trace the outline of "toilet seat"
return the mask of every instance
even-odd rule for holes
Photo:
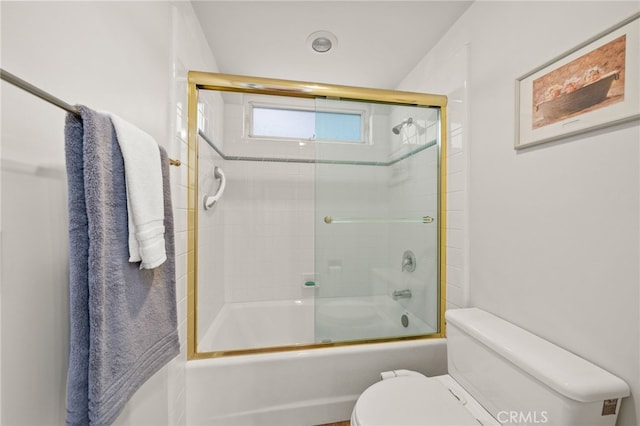
[[[442,376],[435,378],[428,378],[424,376],[408,375],[380,381],[365,390],[358,400],[352,414],[351,425],[358,426],[476,426],[480,424],[488,425],[485,419],[487,415],[491,420],[495,420],[484,410],[465,392],[461,392],[459,386],[449,386],[456,382],[450,376]],[[473,412],[469,411],[473,405]],[[482,412],[477,411],[478,406]],[[500,424],[491,422],[488,424]]]

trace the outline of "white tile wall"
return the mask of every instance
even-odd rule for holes
[[[179,356],[170,367],[168,377],[168,423],[172,425],[185,425],[186,419],[185,411],[187,390],[185,380],[186,357],[187,279],[187,183],[188,170],[187,119],[187,71],[192,70],[205,70],[216,72],[217,66],[203,34],[198,20],[189,2],[171,2],[171,57],[172,75],[171,116],[173,125],[170,130],[172,144],[169,148],[170,157],[183,161],[182,167],[172,167],[172,195],[174,203],[175,236],[177,260],[176,267],[178,318],[178,329],[180,334],[181,352]],[[221,305],[224,301],[223,294],[216,293],[214,288],[211,295],[203,294],[205,300],[213,299],[214,303],[208,303],[213,316],[217,303]],[[205,232],[215,232],[215,227],[211,227],[205,217],[204,226]],[[207,158],[202,165],[207,167]],[[202,310],[206,316],[208,310]]]
[[[311,296],[302,286],[302,274],[313,271],[313,218],[314,168],[311,164],[230,161],[225,165],[228,178],[224,209],[224,260],[225,266],[224,278],[227,301],[257,301],[287,299],[298,299]]]
[[[223,166],[227,177],[227,191],[215,212],[201,213],[200,235],[208,231],[201,219],[207,215],[216,216],[223,229],[211,239],[223,240],[223,262],[201,238],[200,264],[206,261],[224,271],[224,300],[230,302],[329,297],[387,294],[406,285],[415,275],[407,276],[404,281],[391,283],[380,278],[379,270],[399,269],[403,251],[411,247],[420,258],[421,278],[432,276],[434,284],[437,271],[436,248],[424,249],[424,241],[436,240],[437,225],[424,227],[416,234],[414,225],[363,224],[349,225],[323,223],[325,216],[342,217],[432,216],[437,217],[437,178],[428,171],[437,168],[437,151],[434,147],[389,167],[226,160]],[[401,145],[390,147],[388,143],[393,136],[389,122],[402,121],[405,115],[425,114],[435,118],[428,110],[417,111],[413,108],[374,108],[374,145],[319,144],[301,147],[295,142],[245,141],[240,134],[242,123],[239,105],[225,105],[224,132],[213,138],[217,145],[224,139],[226,155],[292,157],[297,153],[311,158],[356,159],[363,161],[386,161],[416,147]],[[417,294],[413,302],[417,314],[434,325],[437,320],[437,289],[435,285]],[[203,334],[214,317],[207,302],[199,295],[200,328]],[[216,156],[203,168],[210,149],[204,142],[200,151],[201,175],[211,172]],[[200,291],[209,294],[209,287],[219,285],[203,278],[201,265]],[[315,273],[317,290],[302,287],[309,273]],[[211,177],[201,176],[201,188],[217,186]],[[431,309],[419,308],[425,299],[433,301]],[[389,112],[397,115],[390,121]]]
[[[447,195],[450,200],[447,211],[447,269],[447,308],[466,307],[466,282],[464,277],[465,265],[465,202],[466,172],[459,169],[458,164],[464,162],[464,154],[461,150],[460,145],[454,149],[454,145],[459,143],[458,139],[462,139],[462,128],[452,128],[449,134],[450,140],[449,145],[453,153],[449,153],[448,158],[449,164],[453,163],[453,167],[447,170]]]
[[[446,228],[447,234],[446,249],[447,308],[463,307],[467,305],[468,292],[467,261],[468,243],[466,235],[468,208],[467,198],[468,194],[468,101],[467,97],[468,65],[468,46],[464,45],[456,51],[440,52],[425,57],[400,85],[398,89],[448,95],[447,115],[448,120],[447,155],[447,181]]]
[[[412,272],[400,272],[400,281],[392,284],[387,288],[388,295],[394,290],[411,289],[413,298],[404,302],[408,310],[430,325],[433,329],[437,329],[438,319],[438,250],[437,239],[439,222],[438,217],[438,148],[434,146],[395,164],[406,169],[406,179],[390,187],[390,216],[419,218],[427,215],[437,219],[433,223],[421,224],[393,224],[389,226],[389,266],[392,270],[401,271],[402,256],[405,250],[410,250],[416,255],[416,269]]]
[[[315,224],[316,230],[316,272],[319,285],[318,297],[335,297],[379,294],[384,291],[374,280],[373,272],[374,268],[386,268],[388,264],[388,224],[325,224],[324,216],[341,217],[386,217],[388,213],[388,171],[385,167],[371,166],[337,165],[317,164],[316,195],[317,200]]]
[[[220,208],[224,213],[224,267],[225,301],[249,301],[304,298],[314,296],[314,290],[302,286],[308,275],[316,270],[314,262],[317,246],[327,253],[327,259],[336,257],[336,249],[314,244],[314,232],[318,226],[325,225],[315,212],[316,176],[325,173],[328,177],[320,187],[334,191],[328,199],[337,199],[322,214],[339,214],[345,207],[344,201],[361,200],[355,204],[360,210],[347,210],[352,213],[365,215],[381,209],[372,206],[384,197],[384,191],[374,185],[382,181],[380,171],[371,178],[372,168],[365,173],[346,178],[343,170],[354,170],[344,166],[332,166],[292,163],[228,161],[224,166],[228,179],[228,189]],[[220,121],[225,130],[224,137],[220,133],[215,141],[219,147],[224,143],[226,155],[242,155],[254,157],[311,158],[338,155],[343,158],[357,154],[359,160],[380,161],[383,145],[367,146],[329,145],[319,146],[312,144],[301,145],[294,142],[248,141],[242,136],[243,122],[238,96],[224,108],[224,119]],[[372,255],[371,239],[356,238],[344,233],[344,228],[338,233],[342,238],[338,248],[344,250],[355,243],[366,246],[354,248],[358,255],[341,266],[340,278],[349,283],[337,295],[354,292],[361,283],[370,283],[369,278],[362,278],[362,258],[368,263],[382,262],[379,255],[362,257],[363,250]],[[361,191],[363,181],[369,188],[365,194]],[[373,114],[384,114],[383,108]],[[382,120],[377,117],[378,126]]]
[[[220,184],[220,180],[214,177],[214,167],[219,166],[227,176],[229,171],[224,161],[205,143],[200,143],[199,154],[199,164],[200,176],[199,180],[198,213],[198,314],[198,332],[201,337],[206,332],[208,327],[225,303],[224,278],[225,265],[224,258],[224,210],[227,202],[226,197],[227,193],[210,209],[205,211],[200,201],[207,195],[213,195]]]
[[[395,190],[397,205],[405,205],[397,214],[422,216],[426,214],[436,216],[436,181],[434,176],[426,177],[423,171],[425,157],[435,168],[436,158],[432,150],[403,161],[392,168],[360,166],[229,161],[224,165],[228,178],[228,190],[220,207],[224,212],[224,269],[225,301],[251,301],[298,298],[311,296],[328,297],[391,293],[388,282],[381,283],[373,270],[400,265],[402,250],[394,257],[390,257],[390,225],[326,225],[323,220],[324,216],[386,217],[390,214],[389,203],[393,189],[388,182],[406,179],[403,188],[408,188],[417,180],[425,183],[404,191]],[[224,140],[226,154],[255,157],[314,158],[368,161],[386,161],[407,151],[409,147],[399,144],[389,147],[391,123],[400,122],[409,115],[426,120],[435,117],[430,110],[416,111],[413,107],[393,108],[382,105],[371,105],[373,145],[359,146],[340,144],[311,144],[301,145],[292,142],[250,141],[243,137],[242,96],[225,96],[224,117],[221,121],[225,131],[214,141],[220,146]],[[306,275],[314,271],[318,287],[315,292],[302,287]],[[427,260],[421,262],[426,271],[435,272],[435,264],[427,268],[427,262],[435,263],[435,254],[418,253]],[[426,211],[425,203],[433,206],[431,211]],[[410,235],[415,240],[419,239],[418,235]]]

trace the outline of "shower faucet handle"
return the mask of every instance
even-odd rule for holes
[[[402,263],[401,265],[402,271],[412,272],[415,270],[416,266],[416,259],[414,253],[410,250],[406,250],[403,254]]]

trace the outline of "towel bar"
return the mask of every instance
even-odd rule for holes
[[[16,76],[3,69],[0,69],[0,79],[1,79],[38,97],[68,112],[79,115],[78,109],[74,106],[62,100]],[[173,166],[181,166],[181,161],[169,158],[169,164]]]
[[[383,217],[368,217],[370,218],[362,217],[338,217],[326,216],[323,221],[327,224],[350,223],[432,223],[435,219],[429,216],[417,217],[391,217],[387,218]]]

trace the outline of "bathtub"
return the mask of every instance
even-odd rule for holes
[[[312,300],[292,300],[257,302],[226,303],[211,325],[201,338],[199,344],[199,351],[218,351],[238,349],[248,349],[314,343],[314,305]]]
[[[400,368],[416,370],[428,376],[446,374],[446,345],[444,339],[420,339],[416,340],[366,344],[244,355],[189,361],[186,368],[186,424],[231,426],[248,425],[271,426],[309,426],[349,419],[357,397],[369,386],[379,380],[379,372]],[[237,347],[251,341],[257,347],[313,343],[314,300],[230,304],[225,306],[219,317],[205,334],[200,345],[212,343],[206,339],[217,339],[218,346]],[[322,299],[316,316],[324,321],[317,331],[341,331],[347,318],[354,328],[338,336],[342,338],[353,331],[374,333],[376,328],[371,326],[373,319],[407,334],[415,334],[415,327],[424,326],[414,317],[409,324],[410,330],[395,325],[403,311],[401,305],[389,298],[381,299],[375,297],[367,299],[358,298],[360,305],[347,304],[345,299]],[[229,327],[225,327],[225,319],[241,321],[237,332],[229,332]],[[267,327],[271,338],[265,340]],[[280,333],[272,333],[274,324]]]
[[[411,336],[435,333],[436,329],[406,310],[402,305],[388,296],[379,295],[373,296],[328,298],[255,302],[228,303],[224,305],[216,319],[202,336],[199,342],[199,351],[221,351],[311,344],[358,340],[367,340],[392,336]],[[402,319],[404,315],[407,322],[403,324]]]

